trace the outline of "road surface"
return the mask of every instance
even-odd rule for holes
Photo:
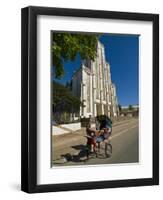
[[[86,138],[84,137],[85,133],[85,129],[80,130],[77,132],[59,136],[53,136],[52,139],[52,163],[54,166],[58,166],[81,165],[88,165],[103,164],[107,164],[112,163],[110,164],[119,163],[134,163],[139,161],[139,153],[138,151],[139,147],[138,143],[139,139],[138,124],[138,119],[132,118],[132,119],[117,123],[113,127],[111,139],[111,143],[113,148],[113,151],[111,157],[107,158],[99,158],[93,157],[88,160],[86,158],[85,154],[83,154],[86,142]]]

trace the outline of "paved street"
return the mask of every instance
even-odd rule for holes
[[[113,130],[111,138],[111,142],[113,149],[113,151],[111,157],[107,158],[96,158],[94,157],[87,160],[84,154],[82,154],[84,147],[85,149],[86,142],[86,138],[84,137],[85,133],[85,129],[83,128],[82,130],[72,133],[64,135],[56,136],[52,136],[52,161],[53,165],[57,166],[76,165],[82,165],[87,164],[85,165],[93,164],[124,163],[128,163],[138,162],[138,134],[138,119],[132,118],[130,120],[126,120],[121,122],[119,122],[113,125]]]

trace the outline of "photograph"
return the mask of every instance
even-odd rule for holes
[[[159,14],[123,12],[102,10],[72,9],[63,8],[30,6],[22,9],[22,19],[21,74],[22,110],[21,127],[21,190],[30,193],[82,190],[155,185],[159,185],[159,18]]]
[[[51,44],[49,49],[51,58],[51,137],[51,167],[72,166],[106,165],[115,164],[130,164],[139,163],[139,86],[139,34],[96,33],[59,31],[51,30]]]

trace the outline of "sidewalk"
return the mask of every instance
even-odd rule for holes
[[[52,135],[56,136],[54,135],[60,135],[69,133],[74,132],[81,129],[81,123],[79,122],[77,123],[63,124],[58,126],[54,126],[53,124],[52,129]]]

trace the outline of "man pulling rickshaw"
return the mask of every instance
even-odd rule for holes
[[[108,143],[110,146],[111,144],[109,144],[109,138],[111,136],[112,132],[112,122],[110,118],[106,116],[102,116],[102,119],[99,120],[97,117],[96,121],[97,120],[99,121],[99,125],[98,123],[95,124],[98,124],[98,129],[96,125],[96,129],[91,128],[89,123],[86,129],[87,146],[88,148],[90,153],[96,153],[98,148],[99,149],[100,149],[100,145],[101,143],[105,143],[105,155],[107,151],[107,147]]]

